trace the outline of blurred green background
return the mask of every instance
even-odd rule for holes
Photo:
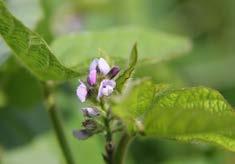
[[[74,32],[105,30],[115,26],[126,25],[151,28],[171,34],[175,34],[187,37],[192,40],[192,50],[176,58],[159,63],[153,63],[138,68],[135,73],[134,78],[149,76],[157,83],[172,83],[177,86],[189,86],[202,85],[218,89],[233,106],[235,106],[235,20],[235,0],[5,0],[9,8],[14,14],[19,19],[32,29],[40,33],[49,44],[59,37]],[[63,158],[58,146],[49,120],[43,104],[42,95],[42,88],[39,81],[32,75],[13,57],[11,52],[0,38],[0,164],[28,164],[35,163],[56,164],[63,163]],[[203,164],[229,164],[235,163],[235,155],[220,148],[205,144],[194,143],[190,144],[154,139],[144,139],[138,136],[130,146],[126,163],[131,164],[153,164],[157,163],[176,164],[188,163]],[[94,137],[86,141],[77,141],[72,135],[72,129],[79,128],[82,117],[79,111],[80,105],[75,95],[77,79],[61,85],[56,92],[57,105],[64,120],[67,134],[77,163],[89,164],[102,163],[103,138],[99,136]]]

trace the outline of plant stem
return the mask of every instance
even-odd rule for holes
[[[54,84],[51,82],[45,82],[47,83],[43,83],[44,89],[44,96],[46,103],[48,113],[54,129],[56,136],[63,154],[67,164],[75,164],[72,154],[70,150],[69,145],[66,139],[63,127],[58,113],[56,109],[56,106],[53,93],[53,88]]]
[[[123,164],[128,146],[132,138],[131,136],[126,133],[123,134],[116,148],[114,150],[114,145],[112,140],[112,136],[114,131],[110,128],[110,123],[112,116],[111,110],[110,107],[107,111],[105,108],[105,105],[102,99],[100,105],[103,111],[106,111],[106,115],[104,118],[104,124],[106,128],[106,144],[105,148],[106,152],[106,155],[103,156],[106,163],[109,164]],[[119,129],[121,128],[117,129],[117,130],[121,130],[123,128]]]
[[[110,127],[111,113],[110,109],[106,110],[105,107],[103,100],[102,99],[100,105],[103,111],[106,111],[106,116],[104,118],[104,123],[106,130],[106,142],[105,146],[106,154],[103,156],[106,163],[109,164],[113,164],[113,159],[112,161],[113,157],[114,147],[112,139],[112,131]]]
[[[128,149],[128,146],[132,138],[131,136],[126,133],[124,133],[121,138],[118,145],[117,146],[116,151],[115,149],[115,153],[113,157],[113,164],[123,164],[124,162],[125,157],[127,149]]]

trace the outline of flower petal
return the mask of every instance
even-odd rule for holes
[[[88,93],[86,85],[82,82],[80,80],[80,85],[78,87],[76,91],[76,93],[81,102],[84,102],[86,99],[87,93]]]
[[[113,91],[113,87],[112,87],[108,85],[104,88],[103,87],[102,94],[105,96],[109,96]]]
[[[113,80],[104,79],[101,83],[99,89],[97,98],[99,101],[100,97],[105,96],[109,96],[113,91],[116,85],[116,82]]]
[[[96,84],[96,81],[97,77],[96,79],[97,75],[97,71],[95,70],[91,70],[89,73],[87,81],[89,85],[93,85]]]
[[[117,83],[113,80],[108,80],[107,83],[107,85],[112,86],[110,87],[115,88],[116,84]]]
[[[109,70],[110,72],[110,67],[106,61],[107,60],[105,60],[102,58],[100,58],[98,62],[98,67],[101,73],[105,74],[104,75],[108,74]]]
[[[96,57],[91,63],[89,69],[89,71],[96,70],[96,69],[98,65],[98,61],[99,61]]]
[[[85,108],[82,108],[81,110],[84,116],[86,117],[90,117],[91,118],[96,117],[100,115],[100,113],[98,109],[94,107],[89,107]]]
[[[103,81],[102,81],[99,87],[97,98],[99,100],[103,95],[102,91],[103,85]]]

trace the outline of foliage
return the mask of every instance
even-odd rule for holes
[[[179,89],[170,89],[163,85],[158,85],[156,86],[149,81],[143,81],[132,87],[134,88],[122,101],[118,103],[114,109],[114,112],[122,119],[123,119],[131,133],[139,132],[147,136],[152,136],[176,139],[183,141],[190,141],[201,140],[219,144],[234,152],[233,130],[234,118],[234,111],[232,108],[217,91],[208,88],[202,87]]]
[[[0,67],[0,100],[1,124],[0,128],[5,134],[0,136],[1,144],[6,148],[12,148],[27,143],[37,134],[47,131],[49,123],[42,118],[43,123],[38,126],[41,119],[34,115],[45,117],[41,112],[42,96],[43,89],[39,81],[64,81],[85,75],[88,62],[99,55],[109,60],[113,64],[121,66],[121,71],[116,79],[117,85],[117,95],[112,99],[105,99],[103,103],[111,102],[114,119],[123,123],[125,132],[134,137],[139,134],[147,138],[158,139],[165,139],[188,142],[204,142],[219,145],[230,151],[235,151],[234,132],[234,109],[219,92],[208,87],[180,87],[186,84],[196,84],[200,83],[219,88],[232,101],[235,96],[232,92],[234,77],[231,69],[229,74],[227,67],[231,67],[234,59],[231,54],[227,59],[218,56],[225,51],[216,51],[228,47],[228,53],[234,52],[229,43],[220,47],[206,44],[214,39],[206,36],[211,34],[211,28],[218,33],[218,24],[213,24],[213,19],[209,22],[211,16],[202,18],[209,24],[204,24],[198,20],[192,23],[199,22],[198,25],[186,32],[179,24],[175,24],[171,27],[165,20],[156,25],[160,27],[165,24],[170,28],[193,37],[196,48],[191,55],[171,61],[176,58],[184,55],[191,50],[191,41],[186,37],[170,34],[149,28],[137,26],[120,26],[125,19],[135,22],[141,22],[146,25],[156,17],[148,17],[149,11],[145,10],[144,14],[140,14],[139,9],[146,5],[150,6],[150,1],[129,1],[126,6],[120,6],[121,2],[113,3],[96,1],[93,8],[86,7],[86,3],[82,2],[80,9],[96,12],[94,8],[100,6],[102,10],[105,5],[110,7],[105,13],[116,7],[129,14],[113,13],[107,19],[117,16],[119,22],[118,27],[97,31],[88,31],[75,33],[57,38],[52,28],[52,20],[60,1],[50,1],[41,0],[43,16],[35,29],[39,34],[32,31],[19,20],[18,13],[16,18],[11,10],[7,9],[4,2],[0,0],[0,34],[11,49],[20,63],[11,58],[5,57],[0,51],[0,64],[7,62]],[[86,153],[102,151],[97,137],[83,143],[75,141],[71,134],[67,134],[73,147],[74,152],[78,153],[76,161],[85,161],[92,163],[102,161],[100,153],[93,158],[86,159]],[[10,159],[24,157],[18,152],[32,153],[35,147],[32,143],[26,149],[7,154]],[[46,136],[44,140],[36,140],[36,146],[37,150],[45,151],[48,147],[40,149],[41,144],[52,143]],[[63,103],[57,102],[59,107],[70,106],[73,110],[78,107],[71,101],[67,100]],[[76,117],[70,126],[66,126],[69,130],[80,122],[81,118]],[[186,5],[195,4],[194,0],[189,0],[176,3]],[[169,8],[174,7],[172,3],[165,2],[158,6]],[[177,83],[177,87],[158,83],[163,82]],[[228,34],[221,33],[219,40],[227,39]],[[71,1],[72,8],[76,8],[77,1]],[[90,20],[87,13],[80,17]],[[216,55],[211,61],[212,55],[202,56],[207,53]],[[37,156],[40,152],[35,151],[31,156]],[[132,13],[138,15],[137,19],[133,19]],[[3,158],[3,162],[10,163],[8,159]],[[198,2],[196,8],[205,3]],[[147,75],[154,80],[143,78]],[[9,143],[9,139],[13,140],[17,138],[14,142]],[[52,43],[50,48],[46,42]],[[56,162],[49,158],[50,163]],[[218,20],[224,20],[221,15]],[[125,62],[128,58],[130,52],[129,62]],[[1,146],[0,148],[0,163],[1,161]],[[52,153],[53,158],[59,158]],[[22,68],[21,63],[28,69]],[[161,1],[152,3],[157,5]],[[66,84],[64,91],[68,91]],[[131,51],[131,46],[137,42],[134,46]],[[108,104],[103,104],[104,109]],[[216,2],[217,8],[221,8]],[[36,76],[31,75],[28,70]],[[29,112],[21,114],[22,111]],[[202,11],[206,12],[203,6]],[[175,17],[180,17],[176,13]],[[71,110],[66,107],[66,111]],[[229,4],[230,0],[225,1]],[[74,91],[69,89],[70,93]],[[95,145],[94,149],[90,148]],[[71,112],[63,112],[66,114]]]

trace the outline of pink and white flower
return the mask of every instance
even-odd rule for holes
[[[76,93],[81,102],[85,102],[87,95],[88,91],[86,85],[81,81],[80,80],[80,85],[78,87],[76,91]]]
[[[104,96],[108,96],[111,95],[111,94],[113,91],[116,85],[116,82],[113,80],[104,79],[101,83],[99,88],[98,93],[97,99],[99,100],[100,98]]]

